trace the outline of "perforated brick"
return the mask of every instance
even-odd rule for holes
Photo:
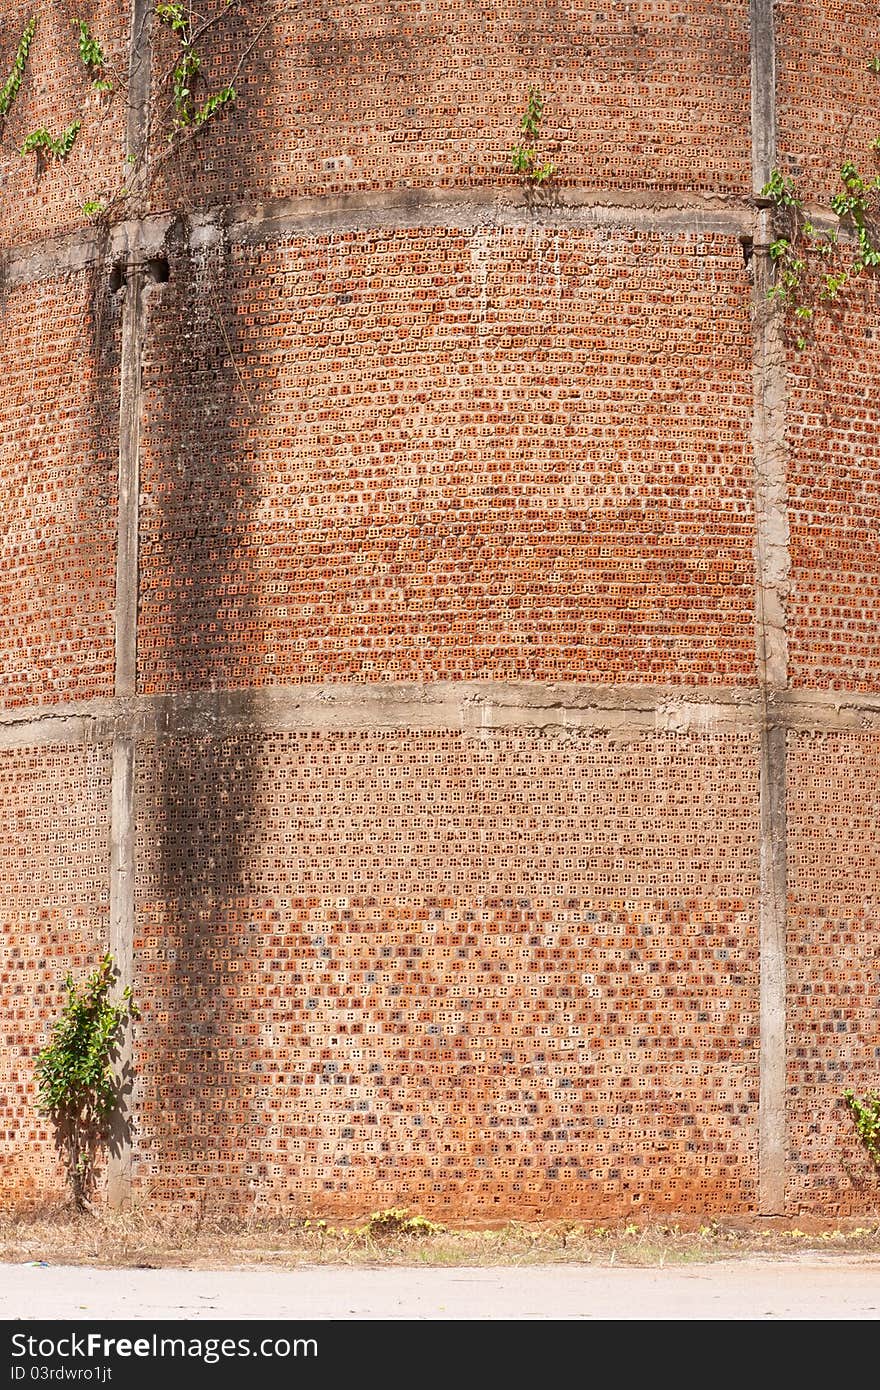
[[[777,39],[776,86],[779,167],[797,177],[804,196],[827,202],[830,194],[843,188],[838,173],[843,162],[851,158],[870,177],[875,171],[870,146],[880,124],[880,76],[868,68],[878,51],[877,7],[872,0],[787,0],[773,7]]]
[[[5,1210],[47,1206],[64,1196],[64,1172],[56,1154],[54,1130],[48,1118],[37,1111],[34,1066],[37,1053],[49,1040],[49,1027],[64,1000],[63,980],[69,970],[79,979],[93,968],[106,949],[108,925],[108,853],[109,757],[104,749],[54,746],[23,750],[0,750],[0,978],[4,1010],[0,1057],[0,1202]]]
[[[834,1214],[869,1210],[876,1190],[876,1174],[841,1098],[846,1087],[861,1095],[876,1087],[880,1057],[880,963],[877,946],[880,923],[880,734],[867,732],[789,736],[788,818],[789,884],[788,1098],[789,1145],[788,1196],[791,1209]]]
[[[320,236],[175,260],[170,283],[151,301],[142,458],[140,680],[143,691],[279,684],[326,679],[367,681],[473,677],[750,685],[754,678],[751,419],[747,276],[735,237],[594,230],[437,229]]]
[[[27,21],[36,14],[37,24],[22,84],[5,123],[0,118],[0,248],[24,244],[78,227],[89,221],[82,210],[87,202],[108,201],[126,184],[125,146],[126,90],[131,6],[118,0],[92,0],[73,6],[65,0],[44,0],[38,5],[11,0],[0,15],[0,87],[7,80]],[[94,74],[85,68],[79,56],[76,17],[85,19],[108,59],[105,77],[115,89],[110,94],[93,89]],[[22,145],[31,133],[43,127],[54,140],[78,118],[83,123],[68,157],[63,161],[33,153],[22,154]]]
[[[0,476],[3,498],[3,526],[0,532],[0,704],[7,707],[45,704],[112,694],[118,439],[118,344],[119,308],[96,271],[12,287],[0,293],[3,329],[0,339]]]
[[[789,661],[793,685],[804,687],[865,691],[880,690],[880,481],[880,447],[876,438],[874,381],[880,366],[880,339],[876,325],[880,297],[875,286],[866,278],[843,309],[839,324],[817,314],[817,344],[807,352],[789,354],[790,403],[787,428],[792,591],[788,606]]]
[[[577,184],[604,189],[747,191],[750,186],[749,125],[749,9],[747,0],[648,0],[598,7],[578,1],[543,15],[522,4],[499,7],[446,0],[417,5],[354,1],[328,10],[278,8],[273,23],[265,30],[266,6],[253,0],[213,26],[202,42],[202,95],[225,85],[234,73],[238,101],[208,124],[199,139],[156,167],[156,205],[201,206],[208,203],[391,188],[514,185],[510,148],[521,138],[520,123],[531,84],[541,87],[545,101],[539,149],[557,168],[556,186]],[[171,128],[169,75],[174,65],[174,42],[167,30],[154,25],[154,122],[157,133]]]
[[[663,736],[626,745],[595,739],[376,732],[170,742],[140,755],[138,830],[138,1115],[135,1184],[140,1201],[204,1201],[206,1208],[364,1211],[400,1200],[445,1216],[623,1214],[640,1208],[749,1210],[755,1203],[757,1082],[756,747],[749,735]]]

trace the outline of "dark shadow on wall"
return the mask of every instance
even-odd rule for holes
[[[153,930],[164,947],[164,962],[155,972],[154,1008],[165,1013],[167,1019],[155,1035],[159,1044],[154,1055],[154,1119],[150,1141],[158,1161],[162,1196],[196,1202],[200,1212],[246,1208],[257,1198],[256,1085],[259,1080],[247,986],[255,969],[246,878],[247,843],[254,833],[253,814],[259,741],[248,737],[219,738],[184,735],[163,740],[157,749],[155,814],[160,890]]]
[[[252,849],[259,741],[247,736],[225,736],[222,713],[233,690],[236,725],[247,730],[252,706],[249,635],[257,630],[259,615],[244,552],[256,502],[256,489],[242,450],[251,407],[244,399],[238,374],[234,279],[223,240],[197,253],[172,247],[169,283],[150,291],[153,302],[162,295],[161,311],[150,314],[148,376],[157,398],[147,404],[155,447],[148,451],[144,495],[154,514],[142,518],[143,534],[156,540],[155,549],[142,567],[142,601],[150,629],[142,669],[143,683],[170,697],[168,730],[156,749],[156,793],[152,808],[156,881],[154,901],[161,915],[166,967],[153,977],[167,997],[153,1002],[168,1017],[157,1053],[155,1143],[169,1188],[198,1201],[200,1209],[247,1204],[252,1176],[251,1128],[254,1080],[249,1036],[250,1006],[242,992],[252,970],[247,927],[247,871]],[[215,691],[219,718],[205,722],[184,698],[189,691]],[[161,585],[161,602],[148,593],[149,584]]]
[[[86,612],[107,607],[104,632],[111,666],[114,640],[113,596],[115,589],[115,556],[117,517],[119,405],[123,297],[114,286],[109,247],[109,230],[104,228],[95,262],[87,268],[92,367],[85,418],[91,423],[87,466],[78,482],[78,515],[81,539],[80,579],[77,586],[78,600]],[[107,672],[107,687],[113,689],[113,669]]]
[[[248,985],[258,964],[251,952],[249,865],[256,833],[254,818],[261,739],[248,731],[260,614],[250,558],[258,491],[245,446],[261,413],[272,405],[245,381],[245,345],[240,338],[236,270],[223,229],[202,223],[193,237],[188,208],[196,204],[201,154],[197,137],[186,147],[186,167],[177,166],[180,217],[167,242],[167,261],[147,287],[141,438],[139,690],[169,696],[168,724],[154,748],[141,754],[140,854],[145,861],[138,906],[139,934],[156,952],[138,971],[151,1008],[141,1024],[142,1152],[149,1189],[158,1199],[194,1204],[200,1212],[247,1209],[259,1197],[257,1085],[259,1076]],[[272,65],[270,30],[248,59],[248,93],[268,92]],[[247,166],[250,146],[243,110],[222,132],[240,165]],[[215,692],[214,715],[197,714],[186,701],[187,692]],[[234,729],[223,721],[233,707]]]

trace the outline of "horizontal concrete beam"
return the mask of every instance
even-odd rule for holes
[[[101,700],[59,706],[0,711],[0,748],[88,744],[126,737],[147,739],[225,736],[244,732],[409,730],[459,730],[474,736],[497,730],[539,730],[550,735],[604,735],[625,741],[657,733],[694,734],[725,730],[791,729],[805,732],[880,731],[880,695],[776,690],[765,695],[758,689],[689,688],[468,681],[415,684],[332,684],[221,692],[198,692]]]
[[[173,229],[179,230],[194,247],[210,245],[222,235],[232,243],[258,244],[284,237],[317,237],[333,232],[381,229],[452,227],[466,230],[489,226],[535,228],[615,227],[669,234],[725,234],[742,239],[753,238],[757,208],[751,199],[680,193],[616,192],[578,188],[561,188],[529,194],[518,188],[475,187],[470,189],[403,189],[332,196],[281,199],[264,203],[212,208],[186,215],[167,212],[119,222],[110,228],[90,227],[65,235],[0,251],[0,288],[84,271],[91,265],[148,257],[163,250]]]

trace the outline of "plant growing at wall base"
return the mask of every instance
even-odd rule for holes
[[[419,1214],[412,1214],[405,1208],[390,1208],[374,1212],[370,1215],[364,1227],[359,1228],[360,1233],[370,1237],[403,1236],[420,1236],[438,1234],[445,1232],[445,1227]]]
[[[110,997],[115,975],[112,957],[106,953],[94,971],[78,984],[69,973],[64,982],[67,998],[60,1015],[51,1026],[51,1042],[38,1054],[36,1069],[38,1109],[51,1116],[65,1163],[66,1176],[75,1205],[80,1210],[89,1210],[94,1189],[99,1148],[108,1139],[111,1118],[118,1104],[120,1084],[113,1071],[112,1060],[124,1021],[139,1014],[127,987],[115,1003]]]
[[[514,145],[511,151],[511,159],[514,172],[520,175],[528,182],[539,185],[550,179],[556,171],[552,162],[540,163],[536,143],[540,137],[540,126],[543,115],[544,99],[539,87],[532,85],[529,89],[525,110],[520,122],[520,128],[525,139]]]
[[[854,1124],[873,1163],[880,1169],[880,1092],[870,1091],[859,1099],[850,1088],[843,1092],[843,1098],[848,1108]]]

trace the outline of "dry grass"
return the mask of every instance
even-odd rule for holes
[[[880,1257],[880,1213],[838,1224],[807,1221],[712,1219],[605,1225],[589,1222],[509,1223],[492,1229],[430,1228],[430,1222],[408,1231],[405,1213],[346,1225],[313,1219],[257,1218],[237,1221],[207,1218],[190,1213],[102,1212],[89,1217],[62,1210],[47,1214],[0,1218],[0,1262],[92,1265],[99,1267],[172,1267],[215,1268],[262,1264],[284,1268],[314,1264],[484,1266],[572,1263],[658,1266],[746,1258],[796,1259],[817,1256]]]

